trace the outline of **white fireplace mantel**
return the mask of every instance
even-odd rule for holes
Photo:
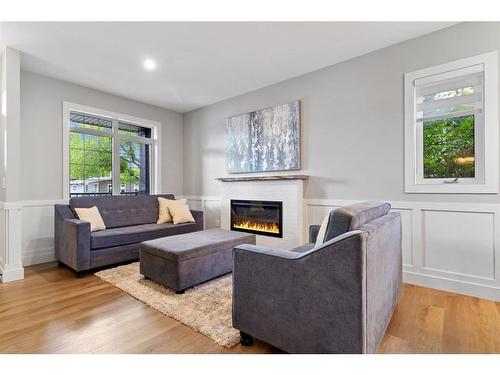
[[[222,177],[216,178],[217,181],[226,182],[231,182],[252,181],[265,181],[288,180],[306,180],[310,177],[307,175],[266,175],[264,176],[254,176]]]
[[[259,245],[289,250],[304,243],[304,234],[303,230],[304,226],[304,184],[308,176],[298,175],[294,175],[295,177],[280,175],[282,176],[275,176],[236,177],[229,180],[221,179],[221,228],[230,230],[230,206],[231,200],[258,200],[281,201],[283,208],[283,238],[278,238],[260,235],[257,235],[257,244]]]

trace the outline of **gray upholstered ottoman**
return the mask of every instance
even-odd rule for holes
[[[224,274],[232,272],[232,248],[241,244],[255,244],[255,235],[246,233],[214,229],[183,234],[142,242],[140,246],[140,273],[146,277],[173,289],[180,293],[185,289]]]

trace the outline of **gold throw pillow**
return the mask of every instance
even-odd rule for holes
[[[195,223],[195,220],[190,211],[188,205],[173,205],[168,207],[171,215],[173,219],[173,223],[175,224],[186,223]]]
[[[317,238],[315,245],[315,247],[318,247],[322,245],[325,241],[327,226],[328,228],[330,217],[330,213],[328,213],[324,218],[321,225],[318,233]]]
[[[187,199],[183,198],[185,199],[172,200],[160,197],[158,197],[159,209],[159,218],[157,222],[157,224],[161,224],[170,223],[172,222],[172,217],[169,210],[169,207],[175,205],[186,205],[187,203]]]

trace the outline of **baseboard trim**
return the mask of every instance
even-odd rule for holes
[[[423,274],[415,272],[403,271],[403,282],[411,284],[454,293],[458,294],[471,296],[500,302],[500,288],[488,285],[484,285],[460,280],[446,278],[427,274]]]
[[[45,263],[52,262],[56,260],[55,255],[55,248],[48,248],[46,249],[41,249],[34,251],[27,252],[23,253],[23,265],[28,266]]]
[[[14,281],[24,279],[24,268],[22,267],[17,267],[19,268],[9,269],[1,269],[2,273],[0,277],[0,281],[3,283],[11,282]]]

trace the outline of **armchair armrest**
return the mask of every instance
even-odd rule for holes
[[[237,246],[233,248],[233,253],[241,251],[248,252],[256,254],[265,255],[276,257],[284,259],[297,259],[302,254],[280,249],[271,248],[260,246],[247,244],[243,244]]]
[[[317,239],[318,234],[320,229],[320,225],[311,225],[309,228],[309,242],[311,243],[315,243]]]

